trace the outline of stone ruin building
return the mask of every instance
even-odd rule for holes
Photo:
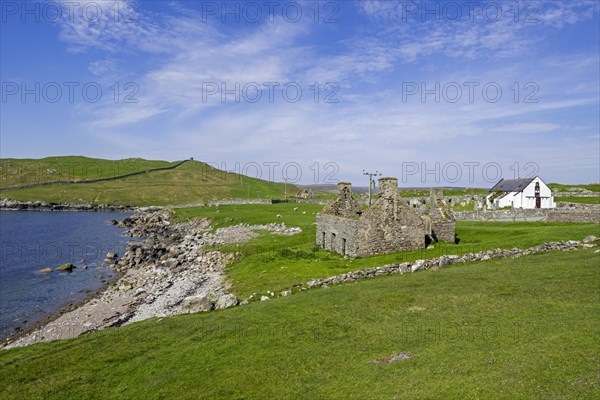
[[[305,189],[301,190],[296,193],[296,197],[302,199],[310,199],[314,197],[314,194],[312,190],[308,189]]]
[[[426,224],[426,234],[435,241],[451,242],[455,242],[455,222],[451,212],[448,206],[444,200],[443,189],[441,188],[431,188],[427,211],[427,215],[422,216]]]
[[[439,190],[432,190],[428,215],[421,216],[404,202],[399,193],[396,178],[387,177],[379,179],[379,190],[378,199],[368,208],[364,208],[352,197],[351,184],[343,182],[338,183],[338,195],[336,199],[327,204],[317,216],[316,242],[321,248],[352,257],[373,255],[410,250],[417,250],[425,247],[428,241],[437,240],[454,242],[454,222],[451,214],[443,199],[443,192]]]

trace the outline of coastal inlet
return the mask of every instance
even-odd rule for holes
[[[125,229],[112,225],[110,221],[126,218],[131,213],[119,212],[66,212],[0,211],[0,338],[4,339],[29,328],[37,321],[50,315],[71,304],[82,300],[99,289],[115,275],[103,261],[109,252],[123,253],[130,238],[124,235]],[[69,262],[73,266],[60,271],[58,267],[63,266]]]

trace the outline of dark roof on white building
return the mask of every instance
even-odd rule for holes
[[[489,192],[494,192],[498,191],[503,192],[520,192],[526,188],[536,177],[528,178],[512,179],[513,180],[505,179],[501,179]]]

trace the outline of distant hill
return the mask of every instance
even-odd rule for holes
[[[53,203],[117,204],[134,206],[155,205],[179,205],[215,199],[234,198],[275,198],[294,197],[298,188],[293,185],[266,181],[219,170],[199,161],[172,162],[134,158],[119,160],[109,160],[75,156],[41,158],[39,159],[0,159],[0,198],[8,198],[20,201],[43,201]]]

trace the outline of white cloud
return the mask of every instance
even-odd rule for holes
[[[517,58],[531,49],[544,37],[537,34],[538,26],[515,25],[509,18],[497,24],[485,23],[443,24],[437,23],[399,24],[389,2],[359,2],[367,14],[384,23],[344,38],[330,55],[320,53],[315,44],[303,40],[311,35],[311,24],[288,24],[281,20],[245,27],[244,34],[230,34],[224,27],[198,22],[198,16],[179,2],[169,15],[148,14],[141,8],[134,25],[111,21],[94,24],[78,21],[65,23],[61,37],[75,49],[93,49],[108,58],[90,63],[90,70],[100,75],[121,66],[109,61],[120,53],[151,54],[157,62],[134,77],[140,89],[138,104],[126,105],[107,101],[82,108],[81,115],[88,118],[89,129],[123,151],[136,152],[141,150],[158,158],[180,158],[181,149],[201,158],[232,162],[243,160],[281,161],[304,160],[306,166],[315,161],[337,161],[346,177],[360,178],[355,171],[372,166],[394,173],[403,160],[471,160],[475,157],[507,161],[529,157],[501,141],[503,132],[535,138],[536,134],[568,132],[567,124],[554,120],[554,115],[571,108],[597,104],[597,79],[590,77],[590,71],[597,71],[597,57],[575,53],[567,62],[563,57],[548,58],[543,71],[532,71],[527,61]],[[381,82],[380,74],[398,75],[400,81],[406,78],[406,71],[418,71],[426,82],[500,81],[507,94],[502,102],[449,103],[403,102],[396,82]],[[313,103],[307,86],[304,101],[294,104],[286,102],[279,96],[273,104],[264,101],[258,104],[222,102],[220,95],[203,98],[203,84],[225,82],[228,88],[252,82],[275,82],[298,81],[302,84],[333,82],[340,84],[339,104]],[[508,87],[515,81],[521,85],[533,79],[539,84],[541,101],[535,105],[510,102]],[[445,59],[476,61],[482,58],[494,59],[495,66],[480,69],[474,64],[478,77],[469,76],[472,72],[456,67],[445,70]],[[580,154],[586,147],[578,140],[568,144],[548,144],[542,153],[551,157],[559,153],[562,146]],[[547,12],[543,24],[556,28],[571,8]],[[417,63],[436,64],[435,76],[425,69],[406,69]],[[559,171],[562,166],[572,166],[574,161],[558,160],[557,166],[547,165],[548,171]],[[155,133],[143,134],[149,125]]]

